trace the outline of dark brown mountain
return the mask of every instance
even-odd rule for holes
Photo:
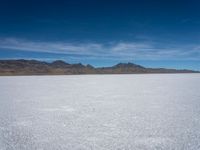
[[[129,74],[150,73],[199,73],[198,71],[186,70],[167,69],[161,68],[146,68],[142,66],[136,64],[130,63],[120,63],[111,67],[106,67],[96,68],[88,64],[89,65],[84,65],[80,63],[76,64],[70,64],[60,60],[55,61],[51,63],[43,62],[44,61],[30,60],[26,60],[20,59],[22,60],[0,60],[0,75],[60,75],[81,74]]]

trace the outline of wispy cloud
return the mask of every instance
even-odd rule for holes
[[[59,54],[70,54],[77,55],[77,57],[82,55],[94,59],[98,57],[108,59],[110,58],[115,59],[134,60],[132,59],[139,60],[145,59],[152,60],[169,60],[190,59],[195,60],[200,59],[200,46],[196,45],[188,46],[178,46],[174,47],[169,45],[161,47],[160,45],[158,49],[159,44],[155,42],[144,42],[146,41],[140,42],[129,42],[107,43],[97,43],[93,42],[87,43],[78,43],[56,42],[52,42],[32,41],[13,38],[0,38],[0,49],[6,49],[26,51],[41,52],[45,52]]]

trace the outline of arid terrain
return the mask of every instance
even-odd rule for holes
[[[34,150],[38,149],[51,150],[59,149],[60,150],[76,150],[80,149],[89,150],[117,150],[115,149],[135,150],[198,150],[200,146],[200,103],[199,99],[200,95],[200,78],[199,74],[136,74],[132,75],[79,75],[57,76],[0,76],[0,150]]]
[[[146,68],[142,66],[136,64],[130,63],[120,63],[115,65],[111,67],[106,67],[96,68],[91,65],[84,65],[80,63],[76,64],[70,64],[60,60],[55,61],[51,63],[41,61],[33,60],[0,60],[0,75],[60,75],[81,74],[130,74],[151,73],[197,73],[197,71],[189,70],[178,70],[174,69],[156,68]]]

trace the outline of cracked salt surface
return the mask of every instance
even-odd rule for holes
[[[170,150],[200,150],[200,74],[150,74],[148,75],[93,75],[71,76],[32,76],[10,77],[0,77],[0,150],[33,150],[37,149],[39,150],[70,149],[74,150],[81,149],[95,149],[105,150],[109,149],[153,150],[157,149]]]

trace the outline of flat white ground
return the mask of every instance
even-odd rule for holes
[[[92,149],[97,150],[107,150],[126,149],[137,150],[141,149],[150,150],[160,149],[169,150],[196,150],[200,149],[200,74],[150,74],[146,75],[96,75],[52,76],[31,76],[9,77],[0,77],[0,150],[21,150],[25,149],[30,150],[40,149],[51,150],[61,149],[74,150]]]

